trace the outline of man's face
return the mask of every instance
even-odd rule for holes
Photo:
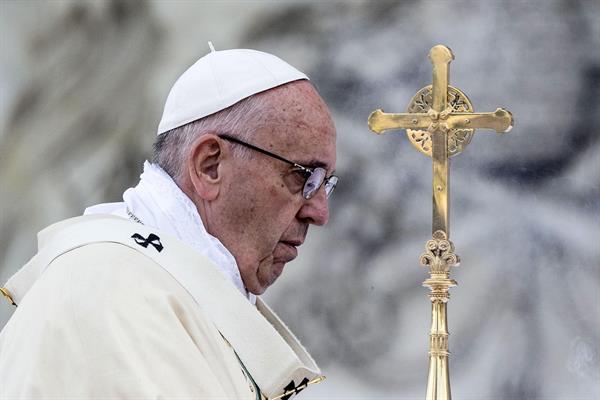
[[[223,219],[217,236],[235,257],[246,288],[254,294],[262,294],[281,274],[285,264],[297,256],[298,248],[304,241],[310,224],[323,225],[328,222],[328,205],[324,186],[309,200],[303,198],[302,191],[305,178],[291,165],[252,150],[248,157],[232,157],[229,178],[224,183],[222,192],[223,208],[221,212]],[[335,129],[327,108],[310,83],[301,80],[265,93],[270,96],[272,112],[253,132],[248,142],[306,167],[323,167],[329,177],[334,170],[336,158]],[[225,143],[229,146],[240,146],[232,143]]]

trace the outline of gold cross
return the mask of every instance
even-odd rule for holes
[[[409,104],[408,113],[388,114],[376,109],[369,117],[369,128],[379,134],[392,129],[406,129],[409,139],[416,148],[433,159],[433,209],[432,238],[425,246],[426,252],[421,255],[420,260],[422,265],[429,267],[430,277],[422,284],[430,288],[430,299],[432,303],[432,321],[430,333],[430,358],[426,400],[451,400],[448,359],[447,303],[449,299],[449,288],[456,285],[456,281],[449,278],[450,268],[459,264],[459,257],[454,252],[454,246],[449,237],[449,157],[459,154],[469,143],[476,128],[493,129],[499,133],[509,132],[513,125],[512,113],[501,108],[491,113],[474,113],[471,102],[463,92],[449,85],[449,63],[455,58],[448,47],[437,45],[430,50],[429,57],[433,65],[433,84],[418,91]]]
[[[492,129],[499,133],[509,132],[513,125],[513,117],[509,111],[499,108],[494,112],[482,113],[474,113],[471,103],[465,94],[449,85],[449,64],[455,58],[450,49],[439,44],[431,49],[429,57],[433,65],[433,84],[420,90],[413,98],[406,113],[385,113],[380,109],[373,112],[368,119],[370,129],[379,134],[392,129],[406,129],[410,140],[417,149],[433,158],[433,210],[432,233],[442,230],[449,239],[449,157],[460,153],[470,141],[475,128]]]

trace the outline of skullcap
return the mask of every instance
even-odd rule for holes
[[[258,93],[296,80],[309,79],[306,75],[274,55],[259,51],[247,49],[238,49],[215,51],[210,43],[212,51],[200,59],[190,67],[180,76],[171,89],[166,101],[162,117],[158,127],[158,135],[229,107],[243,99]]]

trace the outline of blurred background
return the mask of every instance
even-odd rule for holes
[[[333,111],[338,130],[338,161],[339,189],[330,201],[331,217],[328,227],[313,230],[296,261],[286,266],[286,273],[265,297],[308,347],[330,379],[303,392],[304,399],[424,399],[427,374],[430,303],[422,283],[428,273],[417,262],[431,233],[431,160],[412,148],[403,130],[378,137],[369,131],[365,120],[373,109],[403,112],[413,94],[432,80],[428,51],[435,44],[449,45],[457,58],[451,65],[451,84],[465,91],[478,111],[492,111],[501,106],[513,111],[516,123],[511,133],[503,136],[478,130],[466,151],[452,160],[451,235],[463,263],[451,274],[458,282],[449,304],[450,372],[455,399],[599,399],[600,391],[600,2],[592,0],[436,1],[132,1],[121,0],[55,1],[0,1],[0,280],[2,284],[36,252],[36,232],[55,221],[81,214],[87,205],[120,200],[123,191],[137,182],[143,162],[149,155],[166,95],[178,75],[208,51],[208,39],[219,49],[246,47],[274,53],[308,74]],[[3,302],[0,306],[0,327],[6,323],[13,309]]]

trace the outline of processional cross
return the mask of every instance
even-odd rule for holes
[[[492,129],[499,133],[509,132],[513,125],[513,117],[509,111],[499,108],[490,113],[474,113],[471,102],[463,92],[449,85],[449,64],[455,58],[450,49],[438,44],[430,50],[429,57],[433,67],[433,77],[432,84],[423,88],[416,93],[409,104],[407,113],[385,113],[381,110],[376,110],[369,116],[368,123],[371,130],[378,134],[394,129],[406,129],[409,139],[416,148],[433,159],[433,196],[432,239],[426,243],[426,252],[420,256],[420,264],[429,267],[430,277],[422,284],[430,288],[430,297],[432,304],[432,318],[429,355],[430,361],[426,396],[426,400],[450,400],[451,396],[448,363],[448,337],[446,305],[449,299],[449,288],[456,285],[456,281],[449,278],[450,267],[459,265],[459,258],[454,252],[454,246],[449,237],[449,157],[459,154],[469,143],[476,128]]]

